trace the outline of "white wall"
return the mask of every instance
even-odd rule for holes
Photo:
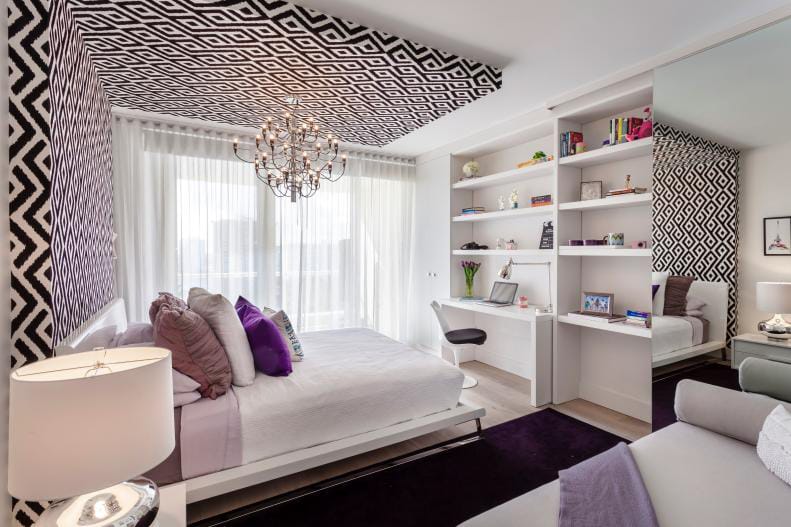
[[[791,201],[788,196],[791,191],[791,141],[781,144],[741,151],[739,176],[740,181],[739,218],[739,276],[738,329],[740,333],[755,332],[757,323],[767,318],[769,314],[758,311],[755,306],[755,283],[759,281],[791,281],[791,256],[763,256],[763,218],[777,216],[791,216]]]
[[[3,2],[0,24],[0,80],[0,137],[0,487],[7,489],[8,414],[8,384],[10,364],[10,261],[9,221],[8,204],[8,93],[7,18],[6,2]],[[4,527],[11,524],[11,514],[10,497],[5,495],[5,504],[0,506],[0,527]]]

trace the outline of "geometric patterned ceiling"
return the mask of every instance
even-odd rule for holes
[[[313,116],[322,128],[338,135],[343,141],[381,147],[501,87],[503,74],[499,69],[286,2],[258,0],[67,0],[112,105],[236,125],[258,127],[266,117],[284,112],[283,98],[291,94],[301,96],[304,116]]]

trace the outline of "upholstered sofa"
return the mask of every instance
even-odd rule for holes
[[[767,527],[791,525],[791,487],[767,470],[757,455],[755,446],[765,418],[780,403],[791,411],[791,404],[763,395],[735,391],[684,379],[677,386],[675,405],[678,422],[645,437],[629,445],[655,509],[660,526],[685,527],[718,526],[756,526]],[[463,527],[558,526],[559,484],[556,480],[463,523]]]

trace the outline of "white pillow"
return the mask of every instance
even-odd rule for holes
[[[708,304],[703,300],[697,297],[691,296],[687,296],[686,312],[694,311],[698,311],[702,309],[702,308]]]
[[[180,393],[174,393],[173,397],[174,403],[174,408],[184,406],[192,403],[202,398],[198,391],[192,391],[194,392]]]
[[[771,472],[791,486],[791,414],[782,405],[778,405],[767,417],[758,438],[757,451],[759,457],[767,468]]]
[[[255,378],[255,370],[252,352],[245,331],[233,306],[226,298],[219,294],[212,294],[201,288],[191,288],[188,295],[188,307],[206,320],[225,350],[230,363],[232,376],[232,383],[237,386],[248,386],[252,384]]]
[[[653,298],[653,304],[652,311],[654,315],[663,315],[665,299],[665,291],[667,280],[670,274],[669,272],[652,272],[652,285],[659,285],[659,288]]]

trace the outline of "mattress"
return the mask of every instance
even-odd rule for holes
[[[459,400],[464,375],[457,369],[438,357],[415,349],[368,329],[342,329],[299,334],[306,359],[293,363],[293,373],[287,377],[271,377],[258,373],[252,386],[234,388],[238,400],[241,417],[242,449],[242,463],[246,464],[288,452],[360,434],[453,408]]]
[[[652,356],[657,357],[675,351],[697,345],[708,341],[708,333],[709,321],[704,318],[668,316],[653,316],[652,321]]]

